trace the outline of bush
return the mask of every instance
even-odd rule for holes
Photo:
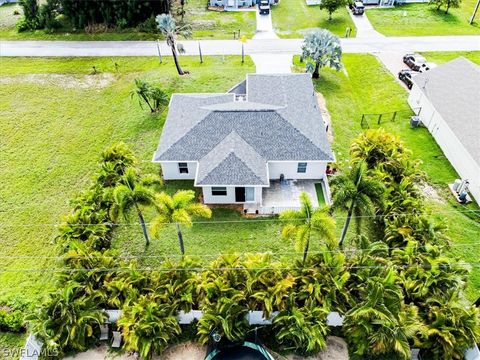
[[[154,17],[153,16],[149,18],[142,23],[137,26],[137,30],[141,32],[152,33],[157,33],[158,31],[158,29],[156,21]]]
[[[116,23],[116,27],[121,30],[126,29],[128,25],[127,20],[126,20],[123,18],[119,19],[118,19]]]
[[[0,330],[3,331],[20,332],[25,330],[24,325],[24,313],[20,310],[14,310],[7,307],[3,307],[5,308],[0,308]]]
[[[17,22],[16,25],[18,32],[23,32],[28,31],[35,30],[39,28],[39,24],[38,19],[32,20],[28,20],[25,18],[23,18]]]

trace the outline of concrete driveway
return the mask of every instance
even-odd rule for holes
[[[408,69],[408,67],[404,64],[402,59],[405,54],[404,52],[380,52],[374,54],[383,64],[395,78],[405,89],[409,91],[406,85],[398,79],[398,73],[404,69]]]
[[[272,15],[271,10],[268,15],[260,15],[257,5],[256,16],[256,32],[252,39],[278,39],[278,37],[275,33],[273,29],[272,20]]]

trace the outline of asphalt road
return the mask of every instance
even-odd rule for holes
[[[156,42],[152,41],[0,41],[0,56],[36,56],[40,57],[51,56],[153,56],[158,55]],[[480,50],[480,36],[429,36],[427,37],[391,37],[369,38],[357,38],[341,39],[342,46],[344,53],[369,53],[392,52],[429,51],[453,51]],[[245,54],[300,54],[302,39],[255,39],[248,41],[245,45]],[[187,55],[197,55],[200,42],[203,55],[236,55],[241,54],[241,42],[233,40],[207,40],[195,41],[189,40],[187,41],[179,41],[184,47]],[[170,55],[170,50],[165,42],[160,42],[160,50],[163,55]]]

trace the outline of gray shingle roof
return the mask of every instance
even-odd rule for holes
[[[167,118],[157,150],[152,161],[199,161],[197,183],[211,185],[268,184],[265,164],[269,161],[330,161],[334,159],[327,138],[325,128],[316,100],[312,82],[308,74],[286,74],[282,75],[248,75],[246,81],[247,101],[235,101],[235,94],[175,94],[172,98]]]
[[[452,131],[461,142],[477,163],[480,165],[480,67],[465,58],[461,57],[439,66],[431,70],[413,77],[413,80],[449,126]]]
[[[267,165],[265,160],[247,143],[233,130],[231,133],[199,161],[199,169],[196,181],[196,185],[268,185]]]

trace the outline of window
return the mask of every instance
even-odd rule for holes
[[[306,173],[307,163],[303,162],[299,163],[298,164],[297,169],[297,173]]]
[[[188,164],[186,163],[178,163],[179,173],[182,174],[187,174],[189,173],[188,168]]]
[[[211,188],[212,194],[212,196],[225,196],[227,195],[227,191],[226,187],[213,187]]]

